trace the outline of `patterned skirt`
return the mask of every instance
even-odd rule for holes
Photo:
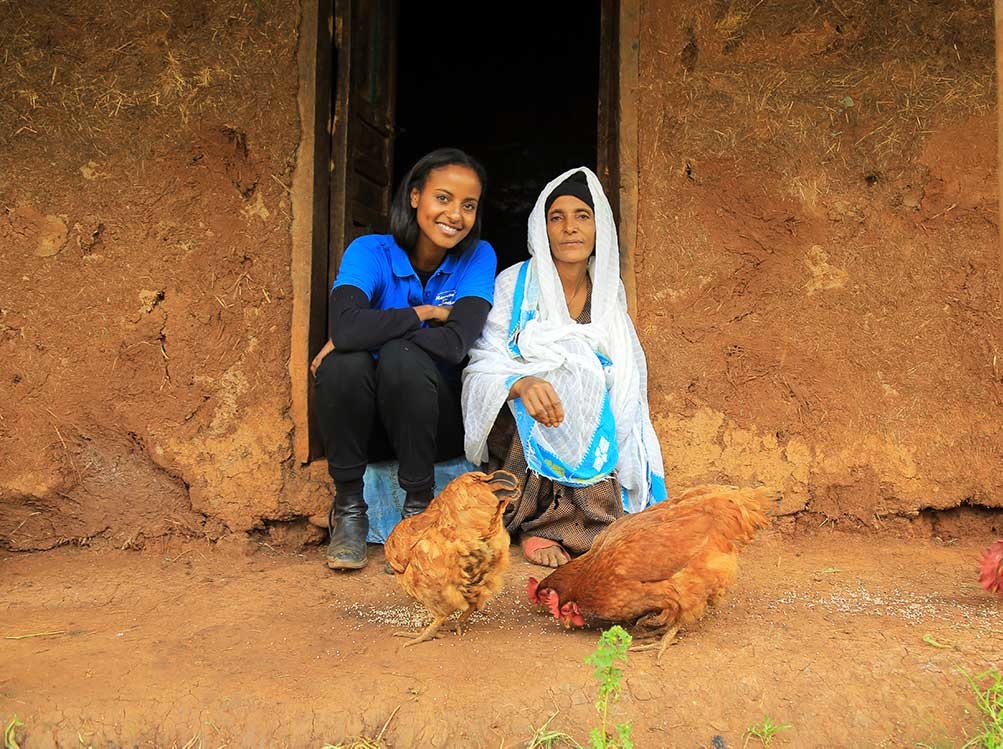
[[[582,554],[590,548],[595,538],[605,527],[624,514],[619,483],[614,475],[589,487],[571,487],[560,485],[528,469],[521,442],[511,411],[506,403],[500,411],[488,439],[489,470],[505,469],[519,477],[523,487],[521,496],[507,508],[504,518],[507,529],[515,541],[526,535],[555,540],[569,553],[575,556]]]

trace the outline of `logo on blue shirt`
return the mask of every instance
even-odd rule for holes
[[[440,306],[451,306],[454,304],[456,295],[456,289],[444,291],[437,293],[434,300],[435,305]]]

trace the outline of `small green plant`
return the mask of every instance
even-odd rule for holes
[[[25,725],[15,715],[10,722],[5,727],[3,735],[3,749],[21,749],[17,741],[16,734],[17,729]]]
[[[556,730],[550,729],[549,725],[558,714],[556,711],[542,726],[535,730],[533,734],[527,742],[526,749],[555,749],[555,747],[567,746],[573,749],[582,749],[580,744],[567,734]]]
[[[632,641],[631,637],[620,625],[615,625],[602,633],[595,651],[585,658],[585,662],[594,667],[594,676],[599,683],[596,705],[601,721],[600,727],[592,729],[590,737],[591,741],[591,749],[633,749],[634,744],[631,738],[632,726],[629,722],[613,725],[615,736],[611,737],[607,728],[610,702],[618,702],[624,671],[617,664],[627,665],[628,658],[627,653]]]
[[[625,722],[612,726],[612,737],[609,728],[609,705],[619,700],[624,669],[619,666],[627,666],[627,654],[633,638],[619,625],[615,625],[602,633],[595,650],[583,660],[594,668],[594,678],[599,682],[595,706],[601,721],[600,727],[591,729],[589,747],[584,747],[568,734],[548,728],[558,713],[554,712],[540,728],[536,729],[526,743],[526,749],[553,749],[564,746],[574,749],[633,749],[632,724]]]
[[[793,725],[789,723],[774,723],[772,719],[768,716],[764,716],[763,721],[757,725],[750,725],[746,732],[747,736],[746,743],[747,745],[749,738],[756,738],[764,746],[769,746],[777,733],[790,729]]]
[[[976,706],[984,718],[979,734],[964,744],[962,749],[1003,749],[1003,674],[994,668],[972,677],[966,670],[962,672],[976,695]],[[986,681],[985,691],[980,685]]]

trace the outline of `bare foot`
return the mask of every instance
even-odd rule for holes
[[[532,563],[543,566],[555,568],[567,563],[570,559],[570,555],[554,540],[531,536],[524,536],[520,544],[525,558]]]

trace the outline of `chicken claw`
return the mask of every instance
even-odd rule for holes
[[[438,631],[449,615],[438,617],[427,627],[417,635],[413,632],[395,632],[393,636],[414,638],[404,644],[404,648],[410,646],[423,642],[439,638],[441,635]]]
[[[468,620],[475,610],[474,608],[469,608],[464,611],[453,625],[453,630],[457,635],[461,635],[466,632]]]
[[[659,643],[651,643],[643,645],[636,645],[629,648],[629,651],[637,652],[658,649],[658,653],[656,657],[656,661],[660,661],[662,656],[669,645],[673,644],[676,640],[676,635],[680,627],[674,626],[666,631]]]

